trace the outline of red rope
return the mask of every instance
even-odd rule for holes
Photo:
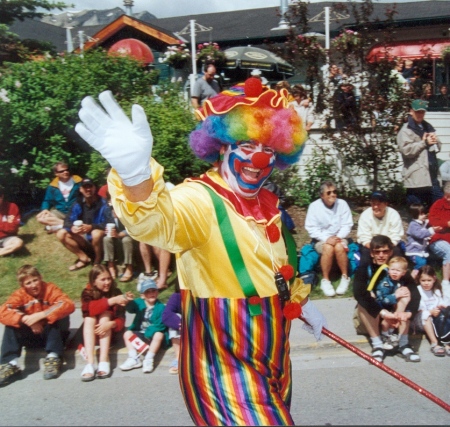
[[[322,328],[322,333],[336,342],[359,356],[395,378],[401,382],[407,385],[440,406],[448,412],[450,412],[450,405],[412,381],[387,366],[383,363],[378,361],[371,356],[362,351],[347,341],[325,328]]]

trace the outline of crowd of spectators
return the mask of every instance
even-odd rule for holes
[[[448,107],[447,87],[442,85],[439,95],[433,95],[431,86],[424,83],[420,97],[412,102],[409,117],[398,133],[398,143],[406,171],[410,168],[412,173],[404,173],[411,218],[406,234],[399,213],[388,205],[388,197],[381,191],[372,192],[369,206],[359,217],[356,234],[359,265],[353,277],[353,293],[357,303],[356,314],[373,347],[372,356],[381,363],[391,349],[410,362],[420,362],[420,357],[409,344],[410,325],[414,322],[427,334],[433,354],[437,356],[450,355],[450,347],[441,343],[430,328],[430,323],[450,301],[450,182],[440,185],[436,156],[441,144],[432,126],[424,120],[425,112],[435,104],[444,109]],[[121,334],[129,355],[119,369],[128,370],[142,367],[145,374],[154,370],[154,358],[160,348],[173,345],[176,357],[170,368],[170,373],[177,374],[180,337],[180,295],[175,291],[166,307],[158,298],[158,290],[165,289],[170,272],[171,254],[165,250],[133,241],[113,209],[106,186],[99,189],[93,179],[72,175],[68,162],[60,161],[53,166],[54,178],[48,187],[37,218],[48,233],[54,233],[65,249],[77,256],[68,269],[74,271],[93,265],[89,275],[89,282],[81,293],[83,320],[83,350],[87,362],[80,376],[83,382],[110,377],[109,348],[115,335]],[[68,317],[74,309],[74,303],[54,284],[45,282],[36,267],[25,265],[17,273],[20,288],[0,308],[0,321],[6,325],[1,354],[0,385],[5,385],[14,380],[20,372],[17,363],[22,347],[30,344],[43,346],[48,354],[44,364],[44,379],[53,379],[59,375],[64,344],[68,330]],[[318,257],[322,277],[320,288],[326,297],[346,294],[351,283],[348,253],[353,219],[348,203],[339,198],[336,183],[325,180],[320,187],[319,198],[310,204],[304,224]],[[333,63],[329,70],[329,79],[336,88],[333,104],[336,129],[353,130],[358,123],[358,111],[353,87]],[[20,215],[17,205],[6,200],[4,188],[0,187],[0,256],[15,252],[24,245],[18,235]],[[306,89],[298,84],[291,87],[287,81],[279,81],[275,89],[287,89],[292,97],[290,104],[305,124],[307,132],[315,122],[314,107]],[[209,64],[193,98],[193,106],[197,108],[203,100],[218,93],[220,89],[214,83],[215,67]],[[417,70],[408,62],[398,63],[394,73],[399,82],[410,88],[418,86]],[[127,282],[136,277],[136,250],[140,254],[144,268],[138,279],[139,297],[121,291],[115,281]],[[442,282],[428,264],[430,254],[442,260]],[[340,282],[335,290],[329,275],[334,262],[340,270]],[[381,98],[375,107],[374,121],[382,123],[385,106]],[[135,314],[133,324],[124,332],[126,311]],[[95,343],[100,345],[99,360],[95,368]],[[152,255],[158,259],[159,272],[152,268]],[[214,92],[203,94],[199,87],[213,88]],[[118,263],[124,266],[123,274],[118,273]],[[28,304],[32,300],[39,303]]]

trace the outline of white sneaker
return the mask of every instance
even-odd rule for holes
[[[144,359],[143,366],[143,373],[150,373],[153,371],[154,367],[154,360],[152,359]]]
[[[138,358],[128,357],[126,360],[119,368],[124,371],[133,370],[131,369],[140,368],[142,365],[142,363],[140,359]]]
[[[326,296],[330,297],[335,296],[336,293],[330,281],[325,279],[322,279],[321,281],[320,288]]]
[[[350,278],[347,276],[343,277],[345,276],[343,275],[337,288],[336,289],[336,294],[340,295],[344,295],[348,289],[350,282]]]

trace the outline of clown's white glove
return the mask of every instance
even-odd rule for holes
[[[310,333],[313,333],[317,341],[321,340],[322,336],[322,329],[323,327],[327,328],[327,323],[325,318],[319,310],[315,306],[309,299],[308,301],[302,308],[302,313],[301,317],[307,322],[302,325],[303,329]]]
[[[84,98],[81,103],[82,107],[79,112],[79,116],[82,122],[76,125],[75,130],[81,137],[104,157],[117,172],[126,186],[134,186],[151,177],[150,161],[153,144],[153,137],[143,108],[138,105],[132,105],[132,121],[127,117],[112,95],[111,91],[104,91],[99,96],[103,109],[89,96]]]

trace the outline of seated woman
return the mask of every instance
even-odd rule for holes
[[[83,330],[83,337],[87,363],[81,374],[81,379],[84,383],[95,379],[94,358],[96,341],[98,340],[100,351],[97,378],[102,379],[110,376],[109,349],[113,333],[119,333],[123,330],[125,322],[125,306],[129,301],[133,300],[133,294],[130,292],[123,294],[113,280],[107,267],[99,264],[94,266],[89,274],[89,283],[83,291],[81,296],[82,306],[82,314],[84,319]]]

